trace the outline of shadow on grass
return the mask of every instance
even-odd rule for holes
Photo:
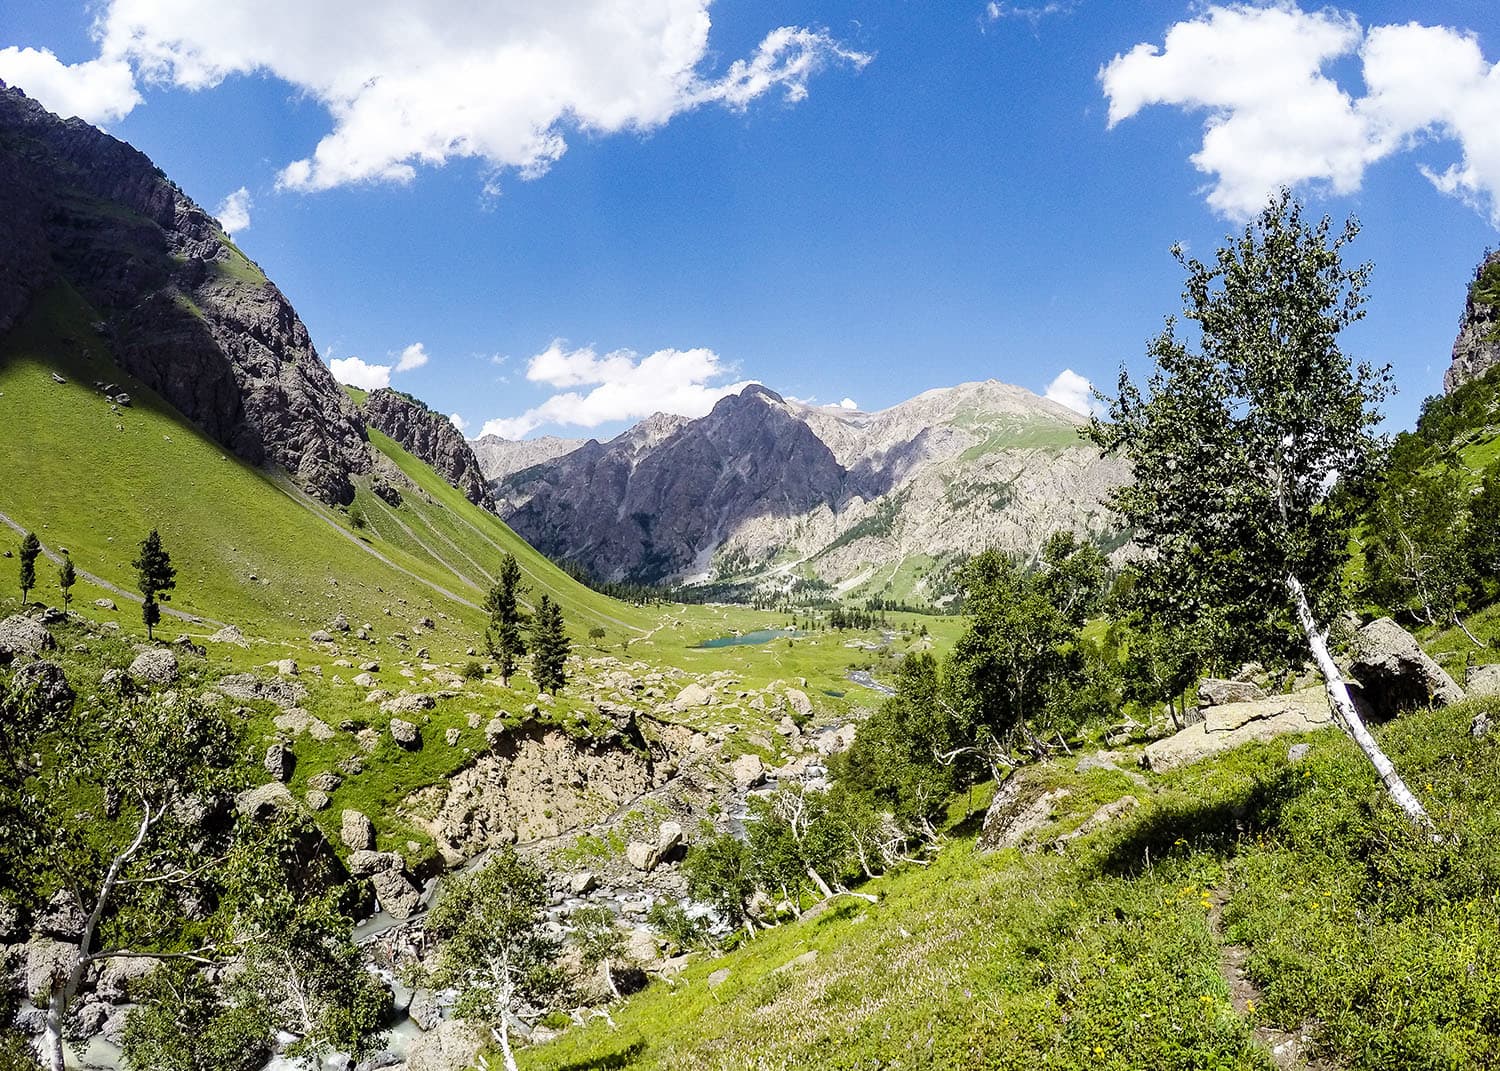
[[[1197,799],[1186,795],[1163,800],[1125,827],[1101,853],[1098,864],[1100,871],[1113,876],[1137,877],[1162,860],[1191,851],[1205,852],[1227,858],[1237,851],[1240,841],[1276,826],[1282,807],[1296,796],[1296,787],[1282,774],[1255,782],[1241,790],[1214,799]]]
[[[639,1039],[613,1052],[580,1061],[571,1062],[557,1067],[554,1071],[610,1071],[627,1068],[643,1053],[646,1047],[645,1041]]]

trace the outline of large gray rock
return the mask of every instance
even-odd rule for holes
[[[87,924],[87,914],[74,894],[67,890],[60,890],[49,898],[34,920],[33,928],[39,935],[75,942],[82,936]]]
[[[236,798],[236,808],[242,816],[253,821],[263,821],[272,818],[279,812],[290,812],[297,808],[296,802],[285,784],[275,781],[240,793]]]
[[[985,818],[976,846],[979,851],[994,851],[1023,845],[1053,819],[1056,804],[1070,794],[1066,788],[1047,789],[1023,770],[1008,778],[998,789]]]
[[[1441,667],[1423,651],[1414,638],[1390,618],[1380,618],[1362,627],[1355,636],[1351,674],[1359,684],[1363,700],[1377,717],[1393,717],[1405,711],[1432,706],[1443,706],[1464,700],[1464,692]]]
[[[169,648],[153,648],[138,655],[131,664],[127,673],[136,683],[149,687],[167,687],[177,680],[179,669],[177,657]]]
[[[357,877],[371,877],[375,874],[393,870],[402,870],[404,863],[401,856],[394,852],[382,852],[366,849],[352,851],[348,858],[347,865],[350,873]]]
[[[294,759],[292,754],[284,745],[277,743],[268,746],[264,755],[263,765],[268,774],[276,780],[283,783],[290,780],[294,766]]]
[[[22,615],[13,615],[0,622],[0,661],[20,656],[37,657],[56,647],[56,642],[46,628],[37,621]]]
[[[1471,698],[1500,695],[1500,665],[1489,664],[1469,667],[1466,674],[1465,687],[1467,695]]]
[[[433,1030],[424,1033],[412,1043],[406,1057],[406,1071],[461,1071],[474,1065],[486,1040],[476,1027],[462,1019],[443,1019]]]
[[[351,851],[374,850],[376,842],[376,833],[374,825],[370,818],[357,810],[345,809],[341,816],[341,840]]]
[[[1253,740],[1269,740],[1285,734],[1315,731],[1334,724],[1326,695],[1322,688],[1311,688],[1299,692],[1255,701],[1211,707],[1203,711],[1204,720],[1188,727],[1169,737],[1146,745],[1143,763],[1154,771],[1170,770],[1231,749]]]
[[[66,713],[74,702],[75,694],[68,682],[62,668],[52,661],[43,660],[24,664],[12,675],[12,684],[15,689],[32,692],[41,713],[47,717],[58,717]]]
[[[421,893],[402,868],[379,870],[370,876],[378,903],[386,913],[399,920],[411,917],[421,907]]]
[[[417,726],[400,718],[393,718],[390,723],[390,730],[393,738],[398,745],[409,750],[415,750],[421,747],[421,738]]]
[[[1258,685],[1250,681],[1207,678],[1199,686],[1197,694],[1199,707],[1209,707],[1235,703],[1256,701],[1266,697],[1265,691]]]
[[[80,952],[75,944],[59,941],[45,937],[36,937],[25,945],[25,962],[23,974],[24,991],[27,995],[49,993],[54,982],[62,980],[78,961]]]
[[[247,673],[224,676],[216,683],[215,689],[226,696],[243,701],[268,701],[286,710],[300,706],[308,696],[307,687],[298,681],[284,678],[266,679]]]

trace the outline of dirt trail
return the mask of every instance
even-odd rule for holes
[[[1220,972],[1228,987],[1233,1008],[1237,1014],[1250,1020],[1251,1034],[1257,1044],[1269,1054],[1275,1066],[1282,1071],[1340,1071],[1336,1065],[1305,1056],[1311,1046],[1313,1023],[1304,1023],[1296,1031],[1287,1031],[1253,1019],[1253,1012],[1262,1004],[1262,993],[1246,973],[1250,950],[1242,945],[1225,943],[1222,912],[1229,898],[1224,889],[1212,889],[1208,894],[1212,904],[1208,917],[1209,928],[1220,943]]]

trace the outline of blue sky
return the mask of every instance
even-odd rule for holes
[[[1440,391],[1470,271],[1497,236],[1494,194],[1500,187],[1500,15],[1488,0],[1238,8],[1179,3],[818,2],[650,0],[640,25],[622,26],[607,0],[580,0],[566,16],[515,0],[469,27],[466,3],[403,5],[392,0],[194,4],[187,0],[9,1],[0,10],[0,75],[65,113],[77,110],[143,150],[210,211],[243,188],[249,211],[235,238],[293,300],[326,360],[355,358],[477,431],[607,437],[652,407],[703,408],[719,390],[751,378],[793,397],[879,409],[931,387],[993,377],[1043,392],[1065,368],[1108,387],[1121,361],[1142,372],[1145,342],[1179,306],[1182,275],[1167,251],[1178,240],[1207,255],[1270,180],[1293,181],[1314,210],[1363,219],[1357,254],[1376,263],[1368,319],[1347,337],[1351,353],[1395,366],[1400,393],[1388,407],[1393,426],[1409,426],[1423,396]],[[589,8],[609,12],[609,26],[582,28]]]

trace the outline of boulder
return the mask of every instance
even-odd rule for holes
[[[1017,773],[1006,780],[999,788],[986,814],[981,832],[976,843],[976,849],[985,852],[1020,846],[1053,818],[1056,803],[1071,794],[1066,788],[1043,789],[1024,773]]]
[[[100,1000],[110,1004],[121,1004],[127,1002],[131,984],[151,974],[159,964],[159,960],[142,957],[121,956],[105,959],[99,968],[94,993]]]
[[[581,871],[570,874],[566,880],[567,888],[570,894],[576,897],[582,897],[597,887],[597,879],[593,873],[586,871]]]
[[[1422,650],[1415,639],[1390,618],[1380,618],[1361,628],[1355,638],[1351,674],[1359,684],[1365,702],[1377,717],[1394,717],[1407,710],[1430,706],[1444,706],[1464,700],[1464,692],[1441,667]]]
[[[436,698],[430,694],[424,693],[409,694],[405,693],[380,703],[380,709],[383,713],[394,716],[403,715],[412,715],[431,710],[436,706]]]
[[[279,676],[285,677],[299,675],[299,668],[297,662],[292,659],[282,659],[272,663]]]
[[[403,920],[412,916],[421,907],[421,893],[404,871],[399,867],[377,871],[370,876],[379,907],[395,919]]]
[[[240,629],[233,625],[227,625],[208,637],[210,642],[237,646],[244,648],[249,646],[248,641]]]
[[[443,1008],[436,993],[430,989],[418,988],[413,992],[408,1012],[410,1019],[424,1032],[433,1030],[443,1019]]]
[[[1203,708],[1235,703],[1250,702],[1266,698],[1266,693],[1259,685],[1247,680],[1230,680],[1207,678],[1199,685],[1197,696],[1198,705]]]
[[[447,1019],[441,1021],[434,1029],[423,1034],[413,1041],[406,1055],[406,1071],[457,1071],[475,1065],[486,1039],[476,1027],[462,1019]]]
[[[33,926],[34,931],[43,936],[69,941],[76,941],[82,936],[87,924],[87,915],[74,894],[67,890],[58,890],[48,901],[36,916]]]
[[[117,608],[115,603],[112,599],[104,598],[94,600],[94,605],[101,610],[113,611]]]
[[[315,644],[333,644],[335,641],[331,633],[324,630],[317,630],[310,634],[309,641]]]
[[[753,787],[761,783],[765,776],[764,763],[758,755],[753,753],[746,753],[736,758],[731,765],[730,771],[734,784],[739,787]]]
[[[653,870],[683,843],[683,830],[681,825],[673,820],[660,824],[658,838],[655,844],[639,841],[632,841],[627,845],[626,856],[628,862],[636,869],[643,872],[649,872]]]
[[[149,687],[166,687],[175,682],[179,673],[177,657],[171,650],[164,648],[155,648],[141,653],[134,659],[128,670],[128,674],[136,683]]]
[[[810,717],[813,711],[812,703],[806,693],[798,689],[788,687],[784,694],[787,704],[791,709],[794,717],[804,720]]]
[[[376,839],[376,831],[371,819],[358,810],[346,809],[342,812],[340,836],[343,843],[352,851],[366,851],[375,849]]]
[[[231,698],[243,701],[266,701],[285,709],[301,706],[308,696],[307,688],[298,681],[281,679],[263,679],[251,674],[235,674],[222,677],[215,686],[216,690]]]
[[[1153,771],[1166,771],[1233,748],[1252,740],[1269,740],[1281,735],[1315,731],[1334,724],[1326,693],[1321,687],[1314,687],[1290,694],[1248,702],[1211,707],[1204,711],[1204,720],[1181,730],[1172,736],[1148,744],[1141,762]]]
[[[714,695],[711,690],[699,683],[694,682],[682,689],[672,703],[673,709],[682,710],[711,704],[714,700]]]
[[[25,945],[25,960],[23,978],[25,994],[45,993],[50,991],[55,980],[61,980],[72,970],[79,957],[77,945],[37,936]]]
[[[276,781],[285,783],[291,779],[294,763],[294,758],[292,754],[284,745],[277,743],[268,746],[265,753],[263,764],[268,774],[273,777]]]
[[[22,615],[13,615],[0,622],[0,659],[28,656],[36,657],[54,648],[57,644],[46,628],[36,621]]]
[[[1465,689],[1469,698],[1500,695],[1500,665],[1490,664],[1469,667],[1466,674]]]
[[[421,742],[419,730],[413,723],[394,717],[389,724],[392,737],[398,745],[409,750],[415,750],[420,748]]]
[[[12,676],[12,686],[18,690],[31,690],[43,715],[51,717],[56,717],[66,713],[74,702],[75,694],[68,682],[62,668],[54,662],[44,660],[23,664]]]
[[[341,611],[330,621],[327,627],[331,631],[346,633],[351,630],[351,626],[345,614]]]
[[[236,808],[243,817],[256,821],[267,820],[279,812],[295,811],[297,805],[286,785],[277,781],[241,792],[236,798]]]
[[[307,807],[313,811],[323,811],[330,805],[331,801],[328,793],[311,787],[306,793],[304,798]]]
[[[335,791],[342,783],[342,777],[331,771],[323,771],[309,778],[308,783],[309,788],[327,793]]]

